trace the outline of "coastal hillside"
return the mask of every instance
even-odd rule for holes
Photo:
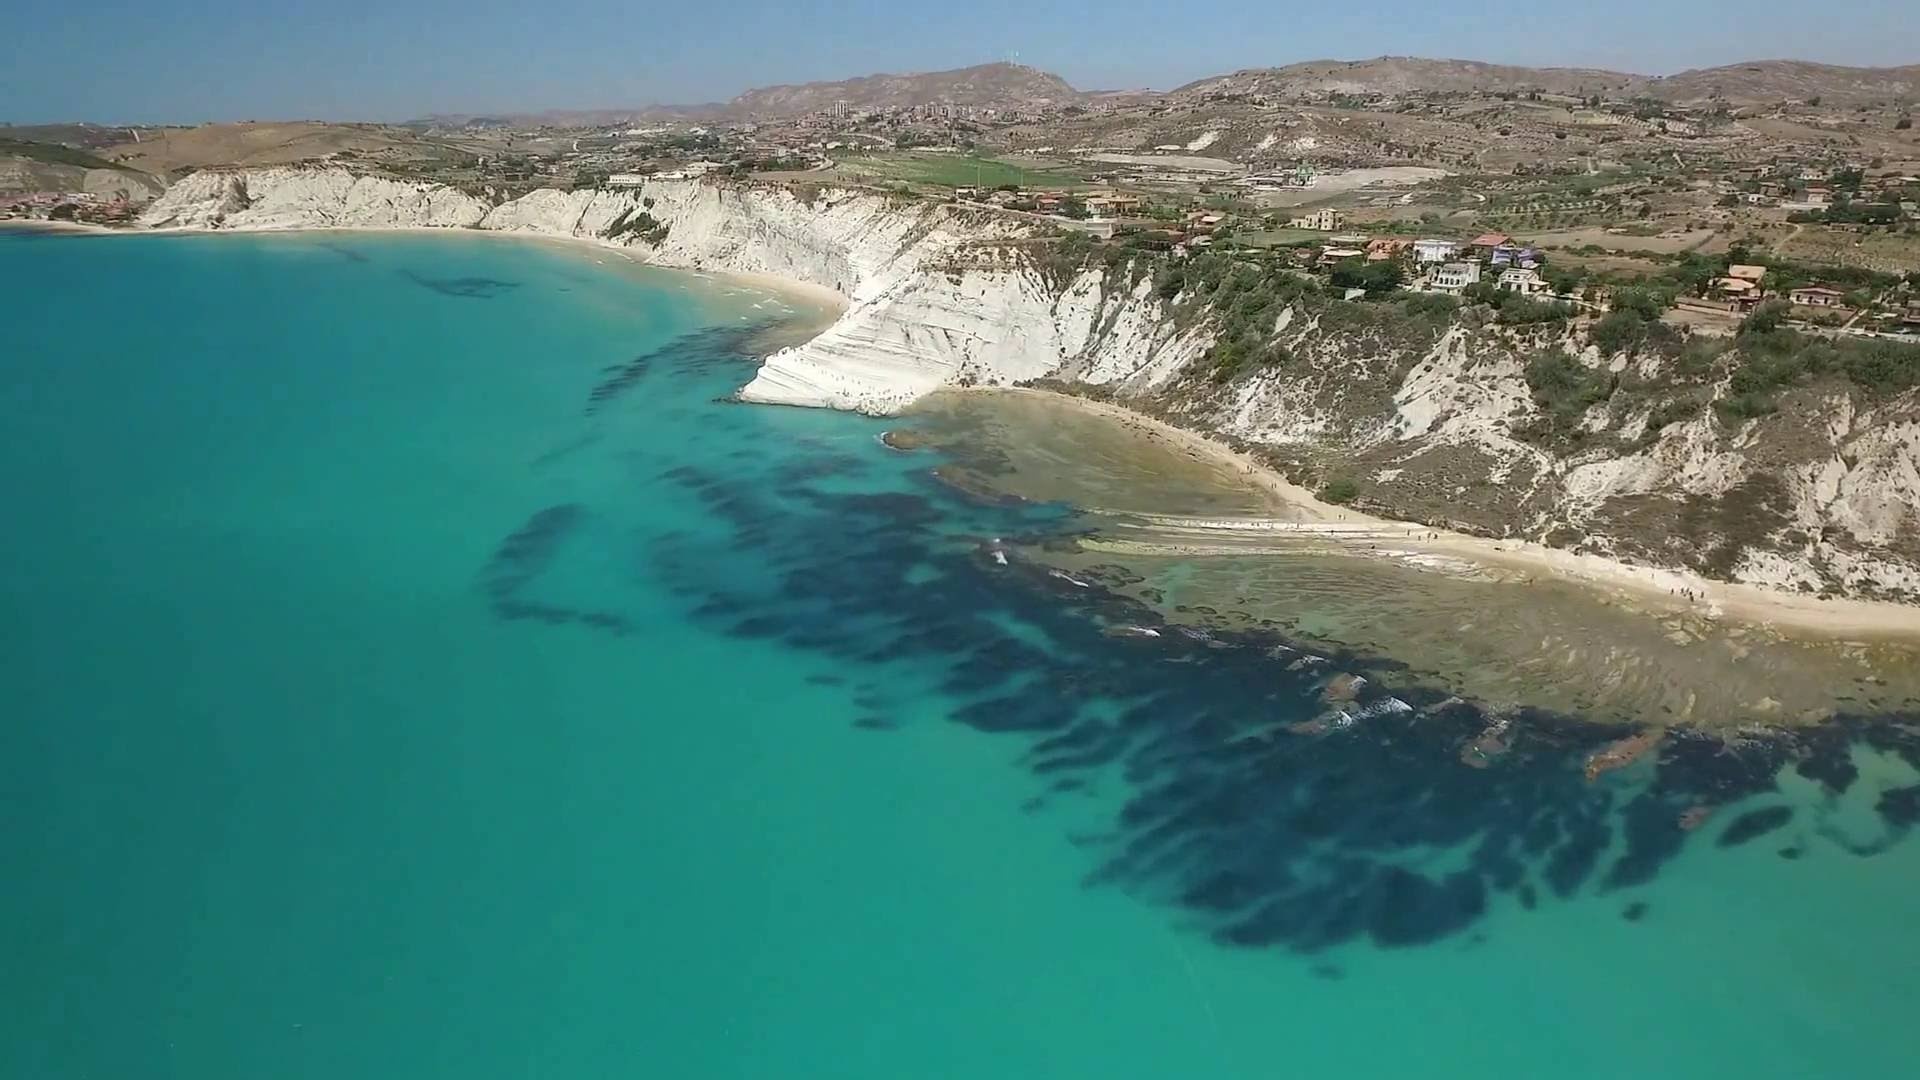
[[[152,198],[163,190],[164,184],[160,179],[143,171],[109,159],[89,150],[57,143],[0,136],[0,195],[46,191],[82,192],[103,197],[136,200]]]
[[[1902,345],[1808,338],[1757,316],[1734,338],[1693,337],[1627,309],[1601,320],[1532,319],[1524,306],[1510,310],[1426,295],[1364,302],[1340,299],[1287,269],[1208,254],[1184,262],[1105,252],[1021,216],[862,191],[812,186],[654,180],[629,189],[542,190],[505,202],[430,183],[351,174],[343,169],[281,168],[197,173],[176,185],[145,214],[144,225],[242,230],[323,227],[462,227],[580,238],[621,246],[659,265],[771,274],[836,290],[851,301],[842,319],[812,342],[771,355],[740,395],[752,401],[892,412],[939,386],[1032,383],[1103,397],[1231,441],[1324,494],[1387,515],[1799,591],[1920,601],[1920,367]]]
[[[100,155],[118,164],[163,177],[215,166],[268,166],[320,160],[332,157],[357,158],[390,166],[459,159],[461,151],[445,143],[404,129],[382,125],[297,121],[293,122],[245,122],[156,129],[99,149]]]

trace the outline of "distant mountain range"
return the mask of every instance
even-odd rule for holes
[[[1675,102],[1720,100],[1742,105],[1817,98],[1835,105],[1920,99],[1920,65],[1889,68],[1857,68],[1789,60],[1764,60],[1657,76],[1588,68],[1527,67],[1448,59],[1381,57],[1354,61],[1316,60],[1272,68],[1252,68],[1199,80],[1161,95],[1150,91],[1080,91],[1055,74],[1019,64],[1001,62],[929,73],[879,74],[843,80],[769,86],[750,90],[725,103],[550,112],[495,116],[435,116],[413,124],[440,126],[515,124],[593,125],[643,121],[775,119],[833,108],[880,109],[936,104],[1008,109],[1044,105],[1086,105],[1115,100],[1203,100],[1212,96],[1256,94],[1278,99],[1337,93],[1361,95],[1424,92],[1538,92],[1654,98]]]

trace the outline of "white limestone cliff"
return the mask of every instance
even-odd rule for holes
[[[587,239],[629,248],[637,258],[663,266],[771,275],[835,290],[850,302],[842,318],[814,341],[774,354],[740,395],[750,401],[890,412],[943,385],[1006,385],[1070,369],[1089,382],[1124,380],[1152,367],[1163,378],[1206,346],[1205,339],[1164,334],[1144,289],[1108,296],[1099,273],[1083,274],[1062,292],[1014,254],[989,247],[1033,235],[1033,225],[1013,216],[827,187],[802,194],[777,186],[663,180],[623,190],[539,190],[501,204],[439,184],[357,175],[343,168],[264,168],[197,173],[181,181],[148,209],[140,222],[149,227],[243,231],[315,228],[466,228]],[[665,228],[658,243],[619,227],[642,214]]]

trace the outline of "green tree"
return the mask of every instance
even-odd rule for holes
[[[1330,273],[1329,280],[1334,286],[1345,289],[1352,288],[1362,288],[1370,295],[1377,295],[1394,291],[1402,284],[1403,274],[1398,264],[1390,259],[1372,263],[1360,258],[1350,258],[1337,263]]]
[[[1743,336],[1750,334],[1760,335],[1769,334],[1779,329],[1791,313],[1791,306],[1784,300],[1769,300],[1759,305],[1742,323],[1740,332]]]

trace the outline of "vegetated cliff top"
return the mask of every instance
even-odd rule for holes
[[[768,116],[800,114],[843,105],[855,108],[892,108],[931,104],[946,104],[1001,108],[1029,107],[1046,104],[1067,105],[1081,100],[1082,94],[1057,75],[1019,64],[999,62],[946,71],[906,74],[878,74],[845,80],[771,86],[749,90],[730,101],[728,111],[742,115]]]
[[[1535,91],[1580,95],[1642,96],[1674,101],[1721,99],[1740,104],[1817,98],[1836,103],[1892,100],[1920,94],[1920,65],[1889,68],[1859,68],[1791,60],[1763,60],[1688,71],[1669,76],[1650,76],[1600,69],[1514,66],[1453,59],[1381,57],[1356,61],[1316,60],[1273,68],[1248,69],[1196,81],[1173,91],[1171,96],[1192,98],[1226,94],[1259,94],[1272,97],[1309,95]]]

